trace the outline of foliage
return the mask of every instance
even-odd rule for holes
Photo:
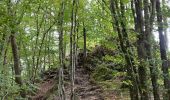
[[[93,78],[97,81],[101,81],[108,80],[112,79],[115,72],[112,70],[106,67],[106,65],[102,64],[98,66],[97,65],[97,69],[96,67],[95,70],[92,76],[93,76]]]
[[[164,75],[162,71],[163,60],[161,54],[159,41],[155,41],[155,37],[151,35],[148,39],[144,37],[150,36],[146,34],[140,36],[141,34],[136,27],[138,27],[137,23],[135,19],[137,16],[137,12],[133,12],[133,6],[138,7],[135,3],[131,5],[132,1],[130,0],[76,0],[77,7],[73,7],[72,0],[1,0],[0,3],[0,97],[9,100],[21,98],[20,94],[21,90],[25,90],[29,95],[36,90],[37,87],[35,81],[37,80],[41,80],[40,74],[52,68],[59,68],[61,61],[58,56],[61,52],[59,49],[59,45],[60,27],[63,31],[63,39],[62,52],[64,56],[62,59],[64,64],[68,67],[70,66],[70,44],[71,46],[70,40],[71,24],[73,24],[73,36],[76,36],[73,42],[77,48],[75,53],[76,57],[83,49],[86,41],[87,46],[87,56],[84,60],[86,68],[91,71],[91,78],[107,87],[114,87],[113,80],[121,77],[128,76],[128,68],[133,66],[134,73],[131,75],[138,78],[140,65],[147,69],[147,74],[148,84],[153,83],[149,80],[154,72],[158,80],[157,84],[163,88],[164,82]],[[16,42],[19,64],[20,74],[19,76],[22,80],[22,86],[16,82],[16,70],[14,57],[16,53],[13,53],[13,49],[11,41],[13,35],[16,41]],[[168,27],[170,15],[169,13],[170,9],[167,3],[162,1],[161,4],[162,14],[164,26],[162,27],[165,32]],[[158,32],[157,27],[159,27],[159,23],[155,19],[159,19],[154,17],[153,21],[153,28],[151,32],[156,33]],[[133,86],[131,80],[124,80],[118,79],[120,83]],[[115,14],[112,15],[110,1],[115,1]],[[138,51],[144,49],[143,54],[147,53],[146,60]],[[145,45],[143,49],[139,47],[138,43],[141,38],[144,38],[140,45]],[[63,24],[62,27],[59,26],[62,13],[62,20]],[[151,9],[152,6],[150,1],[149,14],[151,16]],[[140,27],[146,28],[147,22]],[[165,50],[167,58],[170,53]],[[85,27],[86,31],[86,36],[83,37]],[[155,69],[151,71],[149,71],[154,65]],[[122,12],[122,5],[126,6]],[[142,13],[145,20],[146,14]],[[114,15],[119,18],[115,20]],[[148,58],[148,51],[150,52],[150,56]],[[63,8],[62,7],[62,1],[65,7]],[[70,18],[73,14],[75,18]],[[142,3],[141,8],[145,7]],[[154,13],[159,15],[157,11]],[[88,40],[84,41],[84,37]],[[150,46],[150,50],[146,49]],[[118,25],[115,24],[117,20]],[[74,10],[72,15],[72,9]],[[130,64],[127,64],[129,60]],[[126,31],[126,35],[124,31]],[[144,0],[137,0],[142,1]]]

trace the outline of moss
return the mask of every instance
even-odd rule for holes
[[[113,78],[114,74],[113,76],[113,71],[105,66],[103,63],[102,65],[100,65],[97,67],[96,68],[93,73],[92,76],[94,79],[94,80],[99,81],[109,80]]]

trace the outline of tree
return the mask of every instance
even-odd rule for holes
[[[139,100],[138,90],[137,79],[135,76],[135,67],[133,59],[131,55],[131,53],[129,49],[128,51],[129,47],[129,42],[126,29],[125,23],[122,21],[124,21],[122,15],[123,17],[124,16],[124,12],[122,10],[124,10],[124,7],[122,2],[121,1],[121,5],[122,16],[121,17],[117,10],[117,14],[116,12],[116,7],[118,10],[118,4],[115,0],[115,2],[112,0],[110,0],[110,8],[112,14],[113,22],[114,20],[115,24],[113,24],[113,29],[116,29],[118,34],[120,44],[122,52],[124,53],[124,55],[127,65],[127,69],[126,67],[127,71],[128,78],[132,83],[133,84],[129,86],[131,100]],[[119,16],[121,18],[122,18],[120,23],[118,21],[119,20],[117,16]],[[119,28],[122,27],[122,30]],[[121,24],[121,26],[119,25],[120,24]]]
[[[76,54],[75,56],[76,50],[75,52],[76,48],[75,46],[76,46],[75,42],[76,44],[76,38],[75,40],[76,36],[76,32],[75,34],[76,30],[75,32],[76,28],[76,23],[77,25],[76,21],[76,17],[77,15],[76,14],[77,0],[72,0],[72,5],[71,18],[71,22],[70,37],[70,64],[71,70],[70,68],[71,76],[71,95],[70,99],[73,100],[75,99],[75,95],[74,86],[75,82],[74,84],[75,78],[75,68],[76,64],[75,66],[76,62],[76,58],[75,60],[76,56],[75,58]]]
[[[153,90],[154,99],[156,100],[160,100],[159,89],[158,81],[158,77],[157,72],[158,74],[158,70],[157,65],[156,67],[153,63],[153,56],[151,50],[151,48],[153,44],[151,38],[153,37],[152,35],[153,29],[153,25],[155,17],[156,2],[155,0],[151,0],[151,6],[152,10],[150,12],[151,13],[149,17],[149,11],[148,5],[149,7],[149,2],[146,0],[145,2],[144,0],[145,8],[144,7],[145,15],[145,24],[146,30],[145,28],[145,33],[147,44],[145,48],[146,48],[147,56],[147,57],[149,61],[151,78]]]
[[[59,76],[59,83],[58,88],[59,90],[60,100],[65,100],[66,99],[65,95],[64,84],[64,77],[63,73],[64,65],[64,52],[63,45],[64,47],[63,40],[63,28],[64,18],[63,20],[64,16],[65,4],[65,0],[62,0],[61,2],[61,6],[58,17],[59,19],[58,20],[58,24],[59,38],[59,59],[60,63]]]
[[[166,90],[165,94],[164,98],[165,96],[165,100],[166,100],[170,99],[170,80],[169,73],[168,68],[169,70],[168,65],[167,57],[166,44],[165,37],[163,33],[164,29],[163,28],[163,20],[162,11],[160,3],[160,0],[156,0],[156,4],[157,18],[158,26],[159,38],[160,42],[159,43],[160,47],[160,51],[162,63],[162,68],[164,80],[164,86]]]
[[[17,24],[15,20],[13,19],[15,19],[14,15],[15,13],[12,9],[12,1],[10,0],[8,0],[7,4],[8,6],[7,5],[8,9],[8,13],[11,18],[9,20],[9,27],[11,28],[10,33],[11,31],[10,35],[11,33],[10,38],[11,45],[13,56],[14,67],[15,75],[15,82],[21,87],[23,84],[21,76],[20,61],[18,52],[18,48],[16,40],[16,31],[17,33],[16,26]],[[23,98],[25,98],[25,92],[22,90],[20,93]]]
[[[84,42],[83,55],[83,60],[84,58],[83,62],[84,60],[83,65],[85,62],[85,58],[86,60],[87,53],[86,40],[86,29],[83,21],[83,36]]]

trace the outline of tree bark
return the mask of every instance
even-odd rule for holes
[[[144,31],[148,29],[148,28],[147,24],[144,24],[148,21],[144,22],[143,13],[142,15],[143,8],[142,10],[142,8],[143,0],[135,0],[136,17],[137,19],[136,26],[136,30],[138,34],[139,32],[137,43],[137,47],[138,57],[140,64],[138,70],[140,82],[140,88],[141,100],[149,100],[149,89],[148,84],[149,86],[148,81],[149,77],[148,76],[148,72],[147,72],[149,67],[148,66],[146,60],[147,60],[147,56],[146,49],[145,47],[147,43],[145,33],[148,31]],[[145,14],[149,12],[148,11],[147,12],[145,8]],[[143,1],[146,2],[146,1],[147,0]],[[148,17],[146,16],[144,16],[144,17]],[[147,33],[146,35],[148,35]]]
[[[146,0],[144,2],[144,6],[145,22],[145,29],[146,43],[146,47],[145,45],[148,61],[149,59],[149,65],[150,71],[153,90],[154,100],[160,100],[159,90],[159,86],[157,80],[158,82],[158,77],[157,72],[158,74],[158,69],[153,62],[153,57],[151,52],[152,50],[151,51],[151,46],[153,45],[151,40],[152,36],[153,24],[155,18],[155,14],[156,4],[155,0],[151,0],[151,7],[150,16],[149,13],[149,2],[150,1]]]
[[[85,65],[85,61],[87,54],[86,41],[86,29],[83,21],[83,35],[84,43],[83,56],[83,67]]]
[[[20,86],[24,85],[23,84],[22,81],[21,76],[20,63],[19,65],[20,61],[19,60],[18,49],[15,37],[15,34],[12,32],[10,39],[11,37],[11,44],[13,56],[14,66],[15,78],[15,82]],[[25,98],[25,93],[26,92],[22,91],[20,92],[21,96]]]
[[[76,0],[72,0],[72,6],[71,19],[71,23],[70,38],[70,64],[71,70],[70,68],[71,72],[71,95],[70,100],[74,100],[75,98],[74,86],[75,74],[75,50],[74,52],[75,48],[74,46],[76,46],[74,44],[75,40],[74,42],[75,38],[74,40],[75,32],[74,34],[75,26],[75,22],[73,21],[77,20],[75,18],[75,10]]]
[[[8,14],[11,18],[9,20],[9,27],[11,28],[10,33],[11,31],[10,35],[10,39],[12,51],[13,56],[14,68],[15,78],[15,82],[21,87],[23,84],[21,76],[20,61],[18,51],[18,46],[16,40],[15,33],[16,35],[16,30],[15,28],[17,24],[16,23],[14,19],[15,19],[15,13],[12,8],[12,4],[11,0],[8,0],[7,4]],[[25,98],[26,95],[24,90],[21,90],[20,93],[21,97]]]
[[[112,14],[112,18],[115,23],[113,23],[113,30],[114,29],[116,29],[118,34],[120,45],[125,58],[125,60],[127,64],[127,68],[126,68],[128,76],[128,78],[132,83],[133,84],[129,86],[131,100],[139,100],[138,89],[137,80],[135,74],[134,68],[135,68],[134,62],[130,52],[127,47],[129,46],[129,41],[127,35],[125,26],[123,22],[123,20],[121,20],[121,23],[119,23],[119,21],[118,17],[121,18],[122,18],[123,14],[123,13],[122,11],[122,15],[121,17],[118,13],[117,15],[118,11],[116,14],[116,9],[115,5],[116,6],[118,7],[116,2],[115,2],[112,0],[110,0],[110,9]],[[120,26],[119,24],[121,24],[122,29],[121,31]],[[121,3],[122,7],[123,7],[123,6]],[[114,28],[115,25],[116,28]],[[120,8],[122,9],[124,8]]]
[[[164,16],[163,14],[163,18],[164,28],[164,34],[165,38],[166,48],[168,51],[168,43],[169,43],[167,35],[168,35],[167,32],[168,24],[167,20],[167,16]],[[163,9],[161,10],[166,11],[167,10],[166,7],[166,1],[164,0],[162,0],[162,7]]]
[[[60,63],[59,78],[59,83],[58,87],[59,91],[60,100],[66,100],[65,94],[64,81],[64,74],[63,76],[64,72],[63,74],[64,64],[64,50],[63,46],[64,46],[63,38],[64,34],[63,32],[63,28],[64,18],[63,20],[64,16],[65,4],[65,0],[62,0],[61,2],[61,6],[60,11],[58,17],[59,17],[58,21],[58,25],[59,37],[59,59]]]
[[[163,30],[163,19],[161,7],[160,2],[160,0],[156,0],[156,4],[157,18],[158,25],[159,39],[160,40],[159,43],[160,47],[160,51],[162,63],[162,68],[164,80],[164,86],[166,90],[165,93],[164,99],[166,100],[170,100],[170,78],[168,68],[169,70],[168,65],[167,57],[166,44],[165,37],[163,33],[164,33]]]

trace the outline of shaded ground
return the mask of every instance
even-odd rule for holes
[[[75,86],[75,91],[77,100],[115,100],[115,96],[113,91],[106,93],[105,92],[102,87],[101,87],[92,81],[90,80],[90,76],[85,70],[83,67],[77,67],[76,69]],[[54,93],[54,89],[56,89],[56,81],[53,79],[44,79],[46,80],[42,83],[41,84],[39,89],[35,95],[35,96],[32,97],[32,100],[59,100],[58,97],[56,97]],[[66,100],[70,100],[70,86],[69,82],[66,82],[65,86],[66,96]],[[68,77],[68,75],[64,76],[67,77]]]
[[[123,95],[121,91],[118,90],[118,89],[121,85],[120,79],[115,79],[113,82],[113,80],[109,83],[114,84],[116,83],[117,84],[113,87],[117,87],[114,89],[109,89],[103,88],[103,85],[101,85],[97,84],[94,80],[92,80],[90,75],[91,75],[89,71],[93,70],[98,62],[96,62],[96,59],[98,59],[102,62],[101,58],[107,54],[109,54],[112,56],[114,56],[116,54],[112,51],[110,51],[104,48],[98,47],[90,54],[89,53],[86,62],[86,67],[82,67],[82,59],[83,55],[79,54],[79,58],[78,60],[79,66],[76,67],[75,78],[75,87],[76,100],[129,100],[128,97]],[[57,86],[58,82],[56,81],[58,76],[58,71],[57,69],[53,69],[46,72],[42,75],[44,81],[39,85],[39,89],[33,97],[30,98],[33,100],[59,100],[57,96]],[[70,100],[70,92],[71,88],[68,71],[66,70],[64,70],[65,89],[66,96],[66,100]],[[125,95],[127,95],[126,93]],[[92,67],[94,68],[91,68]]]
[[[90,82],[90,77],[88,73],[86,73],[85,69],[81,67],[78,67],[76,70],[75,85],[75,90],[76,96],[78,100],[104,100],[103,95],[102,97],[102,92],[103,92],[101,88],[102,87],[100,87],[94,83]],[[66,91],[67,96],[67,100],[69,100],[70,91],[68,90],[70,90],[70,86],[66,86],[66,89],[67,93]]]

